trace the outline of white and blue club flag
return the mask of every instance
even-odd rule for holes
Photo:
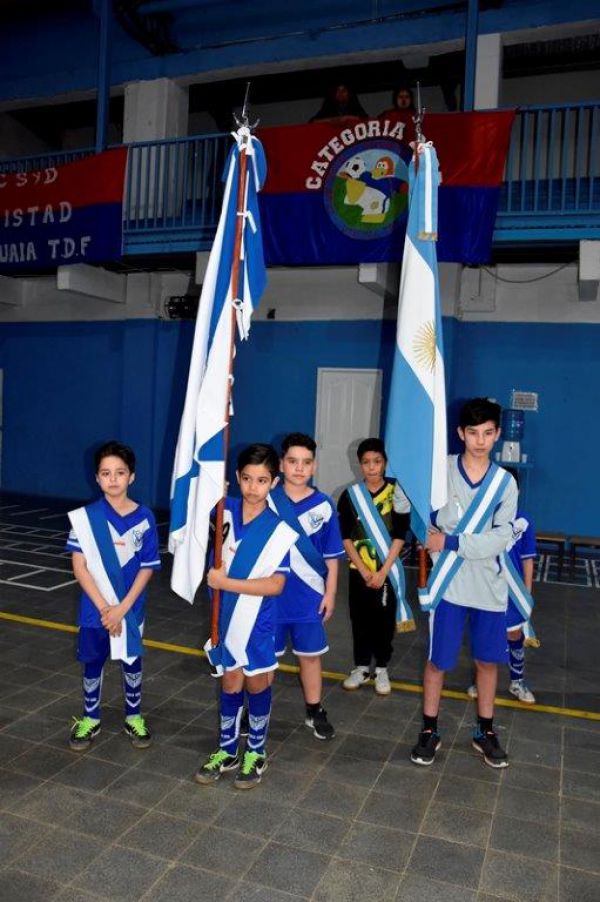
[[[411,526],[420,541],[424,541],[432,510],[443,508],[447,498],[447,443],[445,381],[441,316],[436,248],[437,230],[437,202],[439,179],[437,155],[431,143],[422,143],[417,146],[409,168],[409,214],[401,272],[396,343],[387,419],[385,441],[390,470],[398,480],[412,505]]]
[[[184,407],[175,457],[171,491],[171,514],[169,549],[174,556],[171,585],[175,592],[192,603],[204,572],[208,540],[210,514],[224,493],[225,469],[224,443],[229,377],[230,348],[233,340],[232,303],[235,307],[238,331],[242,339],[248,337],[251,316],[265,288],[266,278],[257,195],[266,178],[266,164],[262,144],[245,128],[240,128],[235,135],[236,143],[232,148],[225,168],[223,205],[201,292]],[[242,147],[246,150],[247,159],[238,297],[233,299],[231,285],[236,231],[238,188]]]

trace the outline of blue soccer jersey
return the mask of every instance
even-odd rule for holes
[[[101,499],[109,529],[122,570],[125,586],[128,592],[141,568],[159,570],[161,566],[158,547],[158,536],[154,516],[147,507],[140,505],[131,513],[121,516],[104,498]],[[78,626],[101,628],[102,624],[99,611],[86,593],[82,591],[81,596],[78,622]],[[143,622],[146,593],[142,592],[131,609],[139,625]],[[71,530],[66,545],[66,551],[83,553],[75,532]]]
[[[513,524],[514,531],[519,532],[519,537],[509,551],[509,555],[518,572],[523,576],[523,566],[522,562],[527,559],[534,559],[537,555],[537,548],[534,528],[530,519],[522,511],[518,511]]]
[[[291,570],[283,592],[276,600],[277,623],[312,622],[321,618],[318,612],[325,590],[325,582],[303,557],[299,548],[296,544],[290,551]],[[303,530],[320,556],[325,560],[346,557],[344,549],[335,504],[329,496],[316,489],[308,498],[295,502],[287,496],[293,507],[295,515]]]
[[[253,521],[243,524],[243,499],[228,497],[225,502],[225,510],[223,544],[223,558],[227,572],[228,572],[238,547]],[[286,552],[279,565],[274,568],[273,572],[288,575],[290,571],[290,552]],[[214,553],[211,553],[211,558],[214,558]]]

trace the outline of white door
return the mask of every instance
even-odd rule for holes
[[[315,436],[318,446],[318,469],[315,481],[321,490],[337,498],[346,485],[361,477],[356,455],[357,446],[362,439],[379,435],[381,406],[382,371],[377,369],[318,368],[318,374]]]

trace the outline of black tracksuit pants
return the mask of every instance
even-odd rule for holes
[[[356,569],[350,568],[349,573],[349,605],[353,639],[354,666],[370,668],[373,657],[376,667],[386,667],[392,655],[392,645],[396,624],[396,599],[390,583],[386,580],[382,588],[375,590],[368,587]]]

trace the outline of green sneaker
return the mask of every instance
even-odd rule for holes
[[[73,718],[74,722],[71,731],[69,743],[70,748],[75,751],[84,751],[90,746],[93,740],[99,733],[101,728],[99,720],[85,716],[81,719]]]
[[[266,754],[262,754],[252,751],[246,751],[243,760],[241,768],[236,777],[234,785],[238,789],[252,789],[261,782],[262,775],[267,767],[267,763]]]
[[[152,739],[152,735],[142,715],[139,714],[126,717],[124,724],[124,730],[130,739],[132,746],[138,749],[146,749],[151,743]]]
[[[200,766],[194,777],[195,781],[201,784],[207,785],[215,782],[220,778],[223,773],[237,769],[239,766],[239,757],[228,754],[225,750],[220,748],[209,756],[207,760]]]

